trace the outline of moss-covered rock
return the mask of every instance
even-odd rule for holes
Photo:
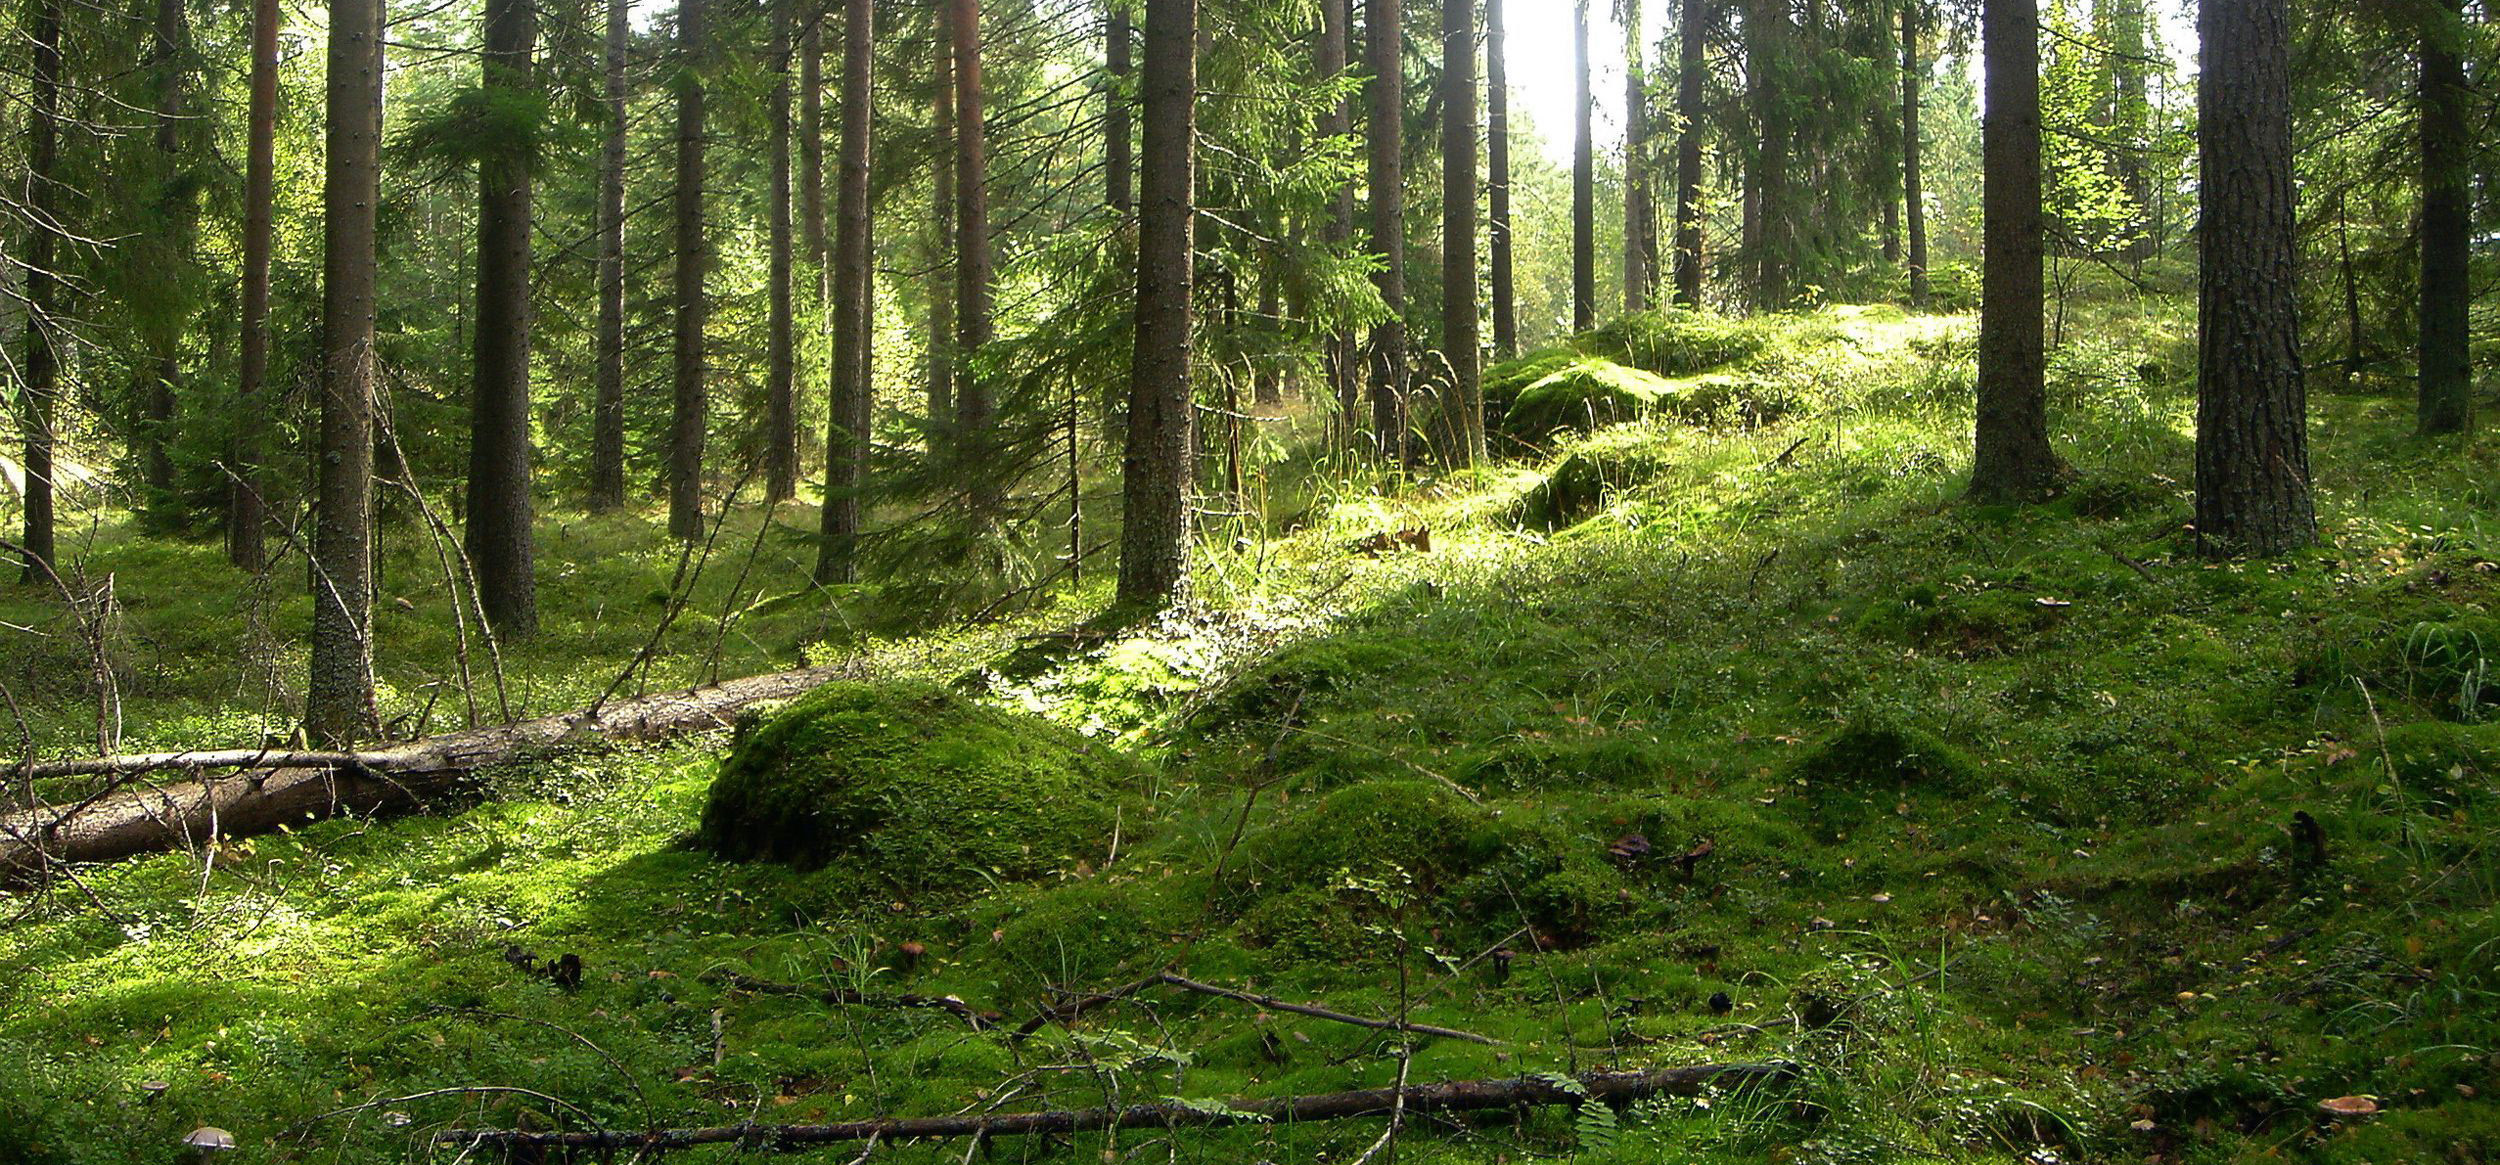
[[[1046,873],[1102,856],[1124,785],[1136,774],[1133,764],[1112,750],[1040,719],[979,704],[939,687],[921,684],[834,683],[819,689],[740,735],[714,784],[699,827],[704,848],[725,859],[769,859],[809,868],[854,861],[898,887],[945,890]]]
[[[1522,389],[1500,421],[1503,433],[1516,440],[1536,445],[1562,430],[1586,432],[1608,425],[1633,420],[1650,412],[1673,395],[1673,386],[1658,376],[1599,357],[1585,357],[1560,367]]]
[[[1595,444],[1574,451],[1525,494],[1513,508],[1511,519],[1521,527],[1554,531],[1577,524],[1604,508],[1610,495],[1645,485],[1664,475],[1672,467],[1656,453],[1656,446],[1627,444],[1611,449]]]
[[[1481,390],[1485,417],[1497,420],[1506,415],[1521,393],[1530,386],[1581,361],[1581,354],[1568,348],[1549,348],[1530,353],[1488,368],[1482,374]]]
[[[1581,337],[1582,349],[1660,376],[1684,376],[1741,363],[1757,356],[1772,344],[1782,321],[1740,319],[1673,308],[1625,315]]]

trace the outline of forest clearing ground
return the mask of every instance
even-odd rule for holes
[[[705,972],[872,993],[950,994],[1021,1017],[1054,995],[1131,983],[1178,957],[1190,978],[1483,1033],[1503,1047],[1436,1041],[1414,1055],[1418,1080],[1743,1059],[1796,1060],[1807,1072],[1790,1103],[1714,1096],[1411,1129],[1399,1151],[1420,1162],[1573,1154],[1580,1160],[2231,1160],[2275,1150],[2357,1162],[2500,1153],[2500,920],[2500,729],[2493,726],[2495,446],[2435,449],[2412,440],[2405,400],[2320,392],[2314,402],[2323,547],[2276,563],[2202,563],[2185,553],[2192,361],[2175,304],[2101,304],[2073,319],[2050,376],[2061,450],[2084,476],[2057,504],[2021,512],[1957,505],[1971,383],[1969,319],[1840,308],[1768,325],[1753,354],[1668,379],[1724,375],[1780,409],[1767,423],[1660,416],[1561,438],[1547,454],[1411,485],[1327,476],[1301,434],[1263,445],[1266,521],[1210,533],[1194,606],[1109,639],[1065,634],[1099,609],[1100,587],[969,630],[843,638],[842,619],[878,620],[873,591],[788,603],[813,547],[735,516],[653,683],[767,670],[859,649],[893,675],[956,683],[1132,749],[1156,766],[1113,860],[966,895],[916,887],[908,871],[720,864],[686,847],[722,746],[708,739],[493,773],[489,800],[454,816],[328,823],[224,846],[212,873],[182,854],[109,867],[0,932],[0,1158],[73,1163],[159,1158],[195,1123],[236,1129],[248,1159],[403,1160],[453,1124],[727,1124],[1271,1095],[1385,1085],[1400,1069],[1394,1037],[1189,998],[1135,1002],[1017,1045],[938,1011],[874,1011],[730,990]],[[297,675],[301,660],[255,658],[244,603],[197,586],[217,552],[103,530],[86,571],[115,576],[130,746],[249,743],[260,729],[259,668]],[[588,702],[650,633],[676,560],[643,518],[547,519],[542,639],[507,652],[504,667],[531,712]],[[385,569],[388,713],[455,717],[453,623],[421,542],[402,541]],[[47,752],[70,753],[93,730],[82,647],[55,633],[6,673]],[[1311,1161],[1356,1155],[1376,1130],[1353,1124],[1174,1133],[1180,1159]],[[1598,492],[1549,530],[1518,515],[1575,457],[1597,467]],[[1163,1141],[1138,1133],[996,1146],[1019,1160],[1077,1160]],[[542,960],[579,954],[584,983],[567,991],[505,959],[514,944]],[[2373,1094],[2382,1118],[2322,1127],[2318,1100]],[[59,610],[18,591],[0,619],[58,632]],[[1351,549],[1404,529],[1429,529],[1430,551]],[[896,1145],[880,1159],[955,1160],[963,1150]],[[261,617],[300,623],[305,601],[278,594]],[[389,1099],[475,1085],[510,1091]]]

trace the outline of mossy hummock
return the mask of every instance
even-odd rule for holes
[[[1124,789],[1138,772],[1134,763],[1108,747],[1034,717],[982,705],[935,685],[842,683],[821,687],[741,736],[724,762],[703,813],[700,836],[706,850],[732,860],[773,860],[808,868],[853,861],[898,886],[931,889],[970,888],[988,880],[1033,877],[1104,858]]]

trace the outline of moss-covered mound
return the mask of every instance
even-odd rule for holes
[[[1679,377],[1725,367],[1754,358],[1772,345],[1784,321],[1738,319],[1677,308],[1625,315],[1581,337],[1581,349],[1660,376]]]
[[[1673,386],[1658,376],[1597,357],[1584,357],[1561,367],[1523,388],[1501,419],[1502,432],[1521,442],[1538,443],[1560,430],[1591,431],[1602,426],[1633,420],[1651,411],[1673,395]]]
[[[1568,348],[1549,348],[1530,353],[1490,367],[1483,372],[1481,386],[1485,416],[1498,420],[1506,414],[1524,390],[1583,359],[1580,353]]]
[[[1977,784],[1975,765],[1962,750],[1924,730],[1879,719],[1863,719],[1848,724],[1837,733],[1806,750],[1791,767],[1791,775],[1811,789],[1817,786],[1854,790],[1968,791]]]
[[[1577,524],[1603,508],[1609,495],[1652,483],[1669,470],[1669,464],[1655,453],[1654,445],[1607,448],[1594,444],[1574,451],[1522,497],[1513,510],[1512,521],[1523,527],[1551,532]]]
[[[765,859],[806,867],[853,861],[898,886],[941,890],[1040,874],[1103,857],[1122,787],[1135,767],[1114,751],[1038,719],[985,706],[934,685],[835,683],[808,694],[742,737],[724,762],[703,813],[699,836],[708,851],[731,860]]]
[[[1342,788],[1245,839],[1238,852],[1243,877],[1226,889],[1237,898],[1254,885],[1259,893],[1326,888],[1342,876],[1373,877],[1390,873],[1428,891],[1480,865],[1500,843],[1490,828],[1492,816],[1434,781],[1410,779],[1375,779]]]

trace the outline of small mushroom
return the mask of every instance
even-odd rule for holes
[[[927,949],[925,944],[916,940],[908,940],[899,944],[898,950],[900,969],[908,973],[916,969],[919,962],[925,956]]]
[[[212,1126],[203,1126],[192,1131],[181,1139],[181,1144],[193,1152],[195,1162],[207,1163],[215,1153],[235,1150],[238,1146],[233,1135],[226,1130]]]
[[[168,1082],[160,1080],[147,1080],[139,1083],[137,1087],[147,1101],[151,1102],[161,1097],[170,1087]]]
[[[2318,1106],[2324,1123],[2354,1122],[2377,1115],[2381,1110],[2380,1103],[2369,1095],[2351,1095],[2322,1100]]]
[[[1505,948],[1494,951],[1491,958],[1496,984],[1506,982],[1509,977],[1513,962],[1516,956],[1512,950]]]

